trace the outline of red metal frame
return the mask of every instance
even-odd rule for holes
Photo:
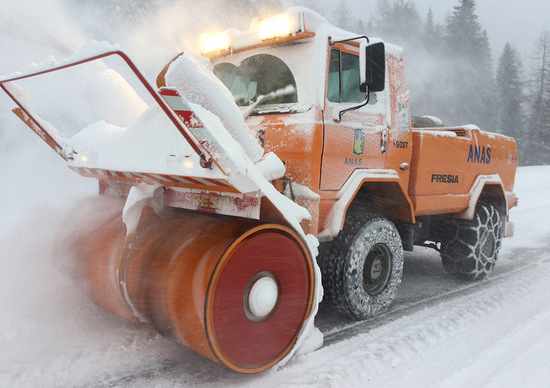
[[[22,120],[62,157],[66,160],[66,156],[62,152],[62,147],[48,132],[20,101],[12,94],[4,84],[65,69],[108,57],[116,55],[123,59],[153,98],[170,119],[195,152],[201,159],[201,165],[206,166],[211,166],[211,157],[201,144],[196,140],[185,125],[181,121],[169,106],[150,84],[136,66],[125,53],[119,50],[110,51],[77,61],[54,67],[49,69],[5,79],[0,81],[0,86],[4,91],[19,107],[13,110]]]

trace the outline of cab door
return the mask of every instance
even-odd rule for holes
[[[347,111],[340,116],[340,112],[346,109],[358,107],[365,102],[366,95],[360,91],[359,59],[358,46],[350,44],[336,44],[330,47],[329,60],[326,85],[324,117],[324,138],[320,190],[339,190],[356,169],[383,169],[385,165],[388,138],[388,126],[386,117],[387,107],[387,97],[386,92],[371,93],[369,103],[360,108]]]

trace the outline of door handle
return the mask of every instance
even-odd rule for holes
[[[380,149],[381,153],[385,153],[387,150],[387,142],[388,138],[387,131],[388,130],[384,129],[381,134],[381,142]]]

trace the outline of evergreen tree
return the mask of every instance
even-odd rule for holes
[[[404,46],[411,45],[418,42],[421,37],[421,30],[422,22],[414,3],[410,1],[400,0],[394,0],[391,2],[388,0],[379,0],[377,7],[377,16],[371,19],[375,34],[382,36],[386,40],[399,45]]]
[[[497,103],[495,97],[496,89],[493,68],[493,60],[488,35],[486,30],[483,30],[479,45],[480,51],[477,65],[478,65],[477,83],[478,87],[477,93],[479,93],[479,100],[483,105],[479,107],[477,123],[488,130],[494,130],[497,125],[496,117],[495,113],[497,109]]]
[[[436,28],[434,20],[434,16],[431,6],[428,11],[424,25],[424,32],[423,30],[425,44],[429,47],[433,42],[436,32]]]
[[[432,52],[439,51],[441,47],[443,38],[443,34],[441,25],[435,23],[434,17],[434,13],[430,7],[427,13],[425,21],[423,25],[422,39],[424,46]]]
[[[397,28],[401,35],[418,38],[421,24],[420,16],[415,6],[414,2],[402,0],[394,0],[393,4],[392,17],[391,21]]]
[[[550,31],[543,32],[537,44],[535,59],[536,65],[533,75],[533,86],[528,130],[526,136],[522,149],[526,164],[550,164]]]
[[[482,29],[475,11],[476,5],[474,0],[460,0],[460,5],[454,7],[454,11],[448,20],[447,29],[447,43],[449,47],[454,53],[468,57],[474,57],[479,54],[479,50],[482,38]]]
[[[521,60],[517,51],[507,42],[498,62],[496,77],[496,97],[498,105],[497,112],[497,126],[495,130],[508,136],[515,137],[520,143],[523,133],[524,119],[523,110],[524,96],[521,78],[522,66]]]
[[[444,107],[451,122],[455,124],[464,123],[475,123],[484,128],[490,129],[493,125],[494,111],[493,99],[494,87],[492,72],[490,47],[486,32],[482,30],[475,11],[476,5],[474,0],[459,0],[460,4],[455,7],[447,22],[445,39],[446,45],[446,54],[453,64],[447,69],[446,87],[451,88],[453,91]]]

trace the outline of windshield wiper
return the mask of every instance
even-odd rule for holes
[[[288,105],[282,106],[281,105],[271,106],[261,107],[256,110],[255,109],[255,113],[259,114],[259,115],[271,113],[293,113],[298,111],[294,103],[290,106],[286,106]]]
[[[243,118],[246,119],[262,102],[276,98],[294,94],[296,93],[296,88],[292,85],[288,85],[284,88],[282,88],[264,95],[260,95],[253,104],[248,107],[242,111]]]

